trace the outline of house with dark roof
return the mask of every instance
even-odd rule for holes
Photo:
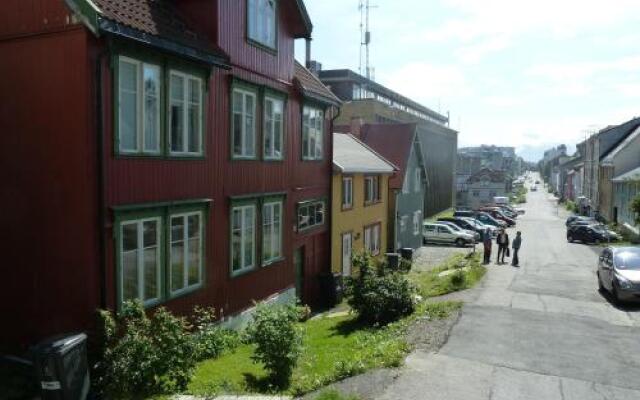
[[[367,252],[374,256],[380,256],[386,252],[388,239],[387,233],[389,192],[388,190],[390,177],[397,171],[397,167],[359,139],[350,134],[334,133],[333,163],[332,230],[332,255],[331,259],[332,271],[335,275],[352,276],[352,261],[353,253]]]
[[[398,169],[397,173],[389,180],[388,235],[388,250],[395,252],[403,248],[409,248],[416,249],[422,246],[422,226],[424,219],[424,200],[429,187],[428,176],[421,148],[418,124],[366,124],[362,128],[360,137],[365,143],[396,165]]]
[[[0,200],[0,222],[9,235],[3,242],[4,263],[13,267],[0,297],[1,323],[0,350],[15,349],[54,334],[91,329],[96,308],[119,310],[125,300],[140,299],[148,309],[161,305],[179,314],[189,314],[194,305],[212,306],[224,319],[245,313],[257,300],[300,298],[311,305],[321,303],[319,276],[330,272],[330,209],[332,162],[332,120],[341,101],[293,57],[295,39],[311,40],[312,24],[302,0],[221,0],[199,1],[146,0],[6,0],[0,3],[0,86],[6,101],[0,114],[0,124],[8,133],[0,139],[1,176],[6,194]]]
[[[468,178],[465,186],[466,190],[463,195],[467,197],[464,202],[466,206],[474,210],[486,205],[494,203],[494,197],[503,197],[508,195],[509,191],[508,187],[510,178],[506,172],[502,170],[495,170],[488,168],[483,168],[473,174]]]

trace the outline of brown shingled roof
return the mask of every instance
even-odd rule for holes
[[[195,49],[210,53],[227,60],[226,54],[202,34],[193,29],[175,6],[174,2],[170,0],[93,0],[99,11],[101,17],[124,27],[132,29],[140,33],[149,35]]]
[[[305,96],[308,96],[327,103],[337,106],[341,104],[341,100],[336,96],[312,73],[306,68],[296,61],[295,63],[294,78]]]
[[[407,165],[415,138],[416,132],[416,124],[410,123],[404,124],[365,124],[361,129],[361,140],[400,169],[389,181],[389,186],[394,189],[401,189],[403,185]]]

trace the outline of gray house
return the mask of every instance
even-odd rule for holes
[[[472,209],[476,209],[486,205],[494,203],[494,197],[503,197],[508,195],[508,183],[509,177],[504,171],[494,170],[488,168],[484,168],[469,177],[466,184],[466,200],[464,204]]]
[[[424,202],[428,181],[426,167],[422,152],[418,124],[367,124],[362,127],[361,134],[361,139],[376,151],[397,166],[399,170],[389,181],[389,195],[388,246],[390,251],[395,251],[402,248],[419,248],[422,244],[422,227],[425,214],[424,209]]]

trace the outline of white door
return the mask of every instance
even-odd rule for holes
[[[352,233],[346,233],[342,235],[342,272],[343,276],[351,276],[352,249]]]

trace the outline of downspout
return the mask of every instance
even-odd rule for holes
[[[106,184],[104,146],[103,111],[103,93],[102,64],[107,51],[102,51],[97,55],[96,62],[95,78],[96,86],[96,128],[97,144],[96,148],[97,154],[97,172],[98,220],[99,260],[100,290],[100,308],[107,309],[107,292],[106,259],[106,240],[105,227],[106,209],[105,188]]]
[[[329,263],[330,267],[329,274],[333,275],[333,253],[334,249],[333,242],[333,210],[331,210],[331,218],[329,218],[329,237],[330,249],[329,256],[331,261]],[[330,126],[331,130],[330,134],[331,152],[330,157],[332,161],[333,157],[333,129],[335,120],[340,116],[341,112],[341,107],[336,107],[337,111],[336,115],[331,118],[331,124]],[[333,197],[334,193],[333,182],[333,162],[330,163],[330,169],[329,173],[331,178],[330,183],[330,189],[329,198],[330,204],[333,204]]]

